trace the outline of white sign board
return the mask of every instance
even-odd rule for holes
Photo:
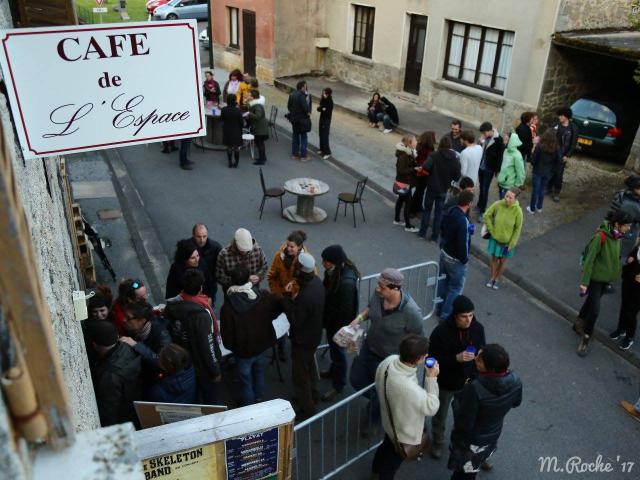
[[[201,89],[197,23],[194,19],[158,22],[0,30],[1,51],[0,61],[24,158],[32,158],[206,135]]]
[[[109,10],[105,7],[93,7],[93,13],[107,13],[108,11]]]

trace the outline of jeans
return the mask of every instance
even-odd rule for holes
[[[367,116],[369,120],[370,123],[374,123],[377,124],[378,122],[378,120],[377,115],[375,111],[368,110],[367,112]]]
[[[396,452],[394,445],[392,441],[386,433],[383,442],[377,449],[374,456],[372,467],[372,473],[379,476],[379,480],[392,480],[403,462],[403,458]]]
[[[307,133],[296,133],[294,132],[292,136],[292,156],[307,157],[307,146],[308,142]]]
[[[558,195],[561,191],[563,183],[563,177],[565,166],[564,160],[560,162],[560,165],[556,167],[554,171],[553,171],[549,180],[548,189],[549,193],[552,193]]]
[[[312,347],[300,346],[292,343],[291,349],[292,367],[292,380],[294,388],[294,401],[300,409],[303,415],[308,416],[312,416],[315,412],[315,403],[320,400],[320,395],[317,389],[317,374],[315,366],[314,355],[316,348]]]
[[[440,257],[440,273],[445,275],[444,279],[438,282],[437,296],[443,300],[438,306],[439,316],[442,320],[448,319],[452,312],[452,304],[456,297],[462,293],[464,286],[467,269],[467,265],[446,255],[441,250]]]
[[[531,211],[542,210],[545,190],[550,176],[549,174],[541,175],[533,174],[532,179],[532,193],[531,197],[530,206]]]
[[[479,185],[479,194],[477,206],[478,211],[482,213],[486,210],[488,199],[489,192],[492,180],[493,180],[494,174],[492,171],[480,169],[478,173]]]
[[[408,193],[404,194],[398,194],[398,196],[395,207],[395,220],[396,222],[400,221],[400,213],[404,204],[404,220],[406,228],[411,228],[410,214],[411,194],[411,189],[409,189]]]
[[[337,391],[342,391],[346,385],[347,363],[347,358],[345,353],[345,349],[337,345],[333,340],[333,336],[336,334],[337,330],[331,329],[327,329],[327,335],[329,347],[329,351],[331,362],[330,370],[333,388]]]
[[[434,446],[443,447],[445,439],[446,422],[449,409],[453,400],[454,396],[457,392],[440,389],[439,394],[440,407],[436,414],[432,419],[432,441]]]
[[[236,357],[237,369],[241,387],[241,398],[243,406],[250,405],[263,398],[265,382],[264,375],[266,360],[263,353],[253,357],[245,358]]]
[[[180,140],[179,156],[180,164],[183,165],[187,164],[189,161],[188,157],[190,150],[191,142],[191,138],[185,138]]]
[[[601,297],[603,294],[605,289],[606,283],[592,280],[588,285],[587,296],[584,303],[579,312],[579,317],[584,320],[584,333],[590,336],[592,335],[597,318],[599,314]]]
[[[377,122],[382,121],[385,129],[391,129],[395,128],[396,124],[395,125],[388,114],[381,113],[377,113]]]
[[[640,295],[638,295],[638,290],[637,283],[634,281],[623,280],[621,288],[621,308],[619,314],[619,319],[617,329],[625,333],[628,338],[633,338],[635,334],[637,325],[637,316],[640,311]]]
[[[351,367],[350,376],[350,382],[352,386],[356,391],[360,390],[374,382],[376,371],[378,366],[384,359],[379,357],[370,351],[365,339],[359,354],[354,360]],[[372,424],[380,424],[380,405],[374,388],[367,393],[371,403],[371,418]]]
[[[434,216],[431,239],[437,241],[440,231],[440,227],[442,216],[443,207],[446,199],[446,193],[433,193],[426,189],[423,204],[423,212],[418,236],[425,237],[428,229],[432,207],[434,210]]]
[[[330,124],[320,124],[319,129],[320,149],[324,155],[331,155],[331,150],[329,144]]]

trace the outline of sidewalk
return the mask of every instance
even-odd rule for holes
[[[275,79],[275,86],[288,92],[295,90],[296,84],[299,80],[303,79],[307,81],[308,88],[316,105],[319,100],[320,92],[328,86],[333,90],[334,107],[361,118],[367,122],[366,109],[373,92],[357,86],[349,84],[328,76],[290,76]],[[430,130],[435,131],[438,137],[449,130],[451,117],[442,114],[422,107],[391,93],[380,92],[381,96],[386,96],[397,107],[400,123],[395,130],[402,134],[412,134],[418,136],[425,131]]]

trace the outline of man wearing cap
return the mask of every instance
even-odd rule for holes
[[[354,360],[351,368],[350,381],[354,389],[359,390],[374,382],[377,366],[388,356],[398,354],[401,341],[404,336],[410,333],[422,335],[423,331],[422,313],[419,307],[407,292],[402,289],[403,275],[398,269],[386,268],[380,274],[376,288],[367,307],[350,324],[354,327],[366,320],[370,320],[370,328],[359,354]],[[375,396],[372,400],[372,420],[379,424],[379,406]]]
[[[292,379],[294,387],[294,393],[293,402],[299,416],[304,418],[311,416],[315,413],[315,404],[319,401],[320,397],[316,387],[316,373],[314,354],[321,341],[323,325],[323,316],[325,300],[325,293],[323,284],[314,272],[315,261],[312,255],[302,251],[298,256],[299,270],[295,278],[300,290],[296,293],[292,280],[285,288],[285,294],[283,300],[283,307],[290,323],[290,333],[292,364]]]
[[[141,359],[130,346],[118,341],[117,329],[113,323],[106,321],[94,321],[89,327],[89,337],[92,349],[95,353],[97,358],[91,369],[92,377],[100,421],[102,427],[131,421],[137,424],[137,419],[134,407],[133,401],[142,399],[140,375],[141,367]]]
[[[220,252],[217,259],[216,274],[217,279],[226,295],[227,289],[232,286],[231,273],[238,264],[245,265],[249,270],[251,284],[259,286],[260,282],[264,279],[268,269],[268,265],[266,257],[262,249],[247,229],[241,228],[235,231],[233,240],[225,247]]]
[[[341,245],[331,245],[322,251],[322,263],[325,269],[324,280],[325,293],[324,326],[326,330],[331,360],[331,365],[328,371],[321,373],[321,377],[332,379],[332,388],[322,396],[322,400],[329,401],[342,391],[346,383],[347,361],[344,349],[334,342],[333,338],[337,331],[351,322],[358,312],[358,293],[357,284],[360,273],[352,261],[348,259]]]
[[[461,391],[466,381],[476,375],[476,370],[474,361],[476,354],[485,344],[484,326],[475,318],[474,312],[475,308],[473,303],[467,296],[459,295],[453,302],[453,309],[451,315],[438,325],[430,335],[430,355],[438,361],[440,368],[438,379],[440,407],[432,422],[432,439],[431,456],[436,459],[441,458],[444,445],[444,435],[449,407],[455,394]]]

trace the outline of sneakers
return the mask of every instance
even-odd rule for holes
[[[535,213],[538,214],[542,213],[542,209],[537,209]]]
[[[619,349],[625,351],[629,349],[633,344],[634,342],[632,337],[629,337],[625,335],[624,339],[623,339],[621,344],[619,345]]]
[[[554,195],[553,197],[553,201],[557,203],[560,201],[560,196],[558,195]]]
[[[327,160],[332,156],[329,154],[324,155],[322,156],[323,160]]]
[[[623,330],[617,329],[615,330],[609,334],[609,338],[614,341],[619,339],[625,332]]]
[[[581,317],[576,317],[572,328],[577,334],[581,336],[584,335],[584,321]]]
[[[534,210],[532,210],[530,206],[527,206],[526,208],[527,212],[531,214],[535,214],[537,212]]]
[[[486,287],[489,288],[493,288],[493,286],[495,282],[494,280],[490,280],[486,283]]]
[[[499,284],[498,282],[494,280],[492,286],[493,290],[499,290],[500,286],[499,288]]]
[[[577,355],[581,357],[585,357],[588,353],[588,346],[590,338],[590,336],[585,334],[582,338],[578,346],[577,351]]]
[[[311,157],[310,157],[307,155],[308,156],[300,157],[300,161],[303,162],[307,162],[311,161]]]
[[[394,219],[393,224],[396,225],[400,226],[405,225],[404,222],[400,221],[395,221]]]
[[[190,161],[186,161],[186,162],[180,164],[180,168],[181,168],[184,170],[193,170],[194,162]]]
[[[296,155],[292,155],[291,158],[293,160],[300,160],[300,156]]]
[[[384,129],[383,132],[385,134],[391,133],[394,130],[390,129]]]
[[[419,228],[412,226],[410,227],[405,227],[405,229],[404,230],[411,233],[417,233],[419,230]]]
[[[321,400],[325,402],[329,401],[333,399],[341,393],[341,392],[335,389],[336,388],[332,388],[326,392],[322,395]]]

